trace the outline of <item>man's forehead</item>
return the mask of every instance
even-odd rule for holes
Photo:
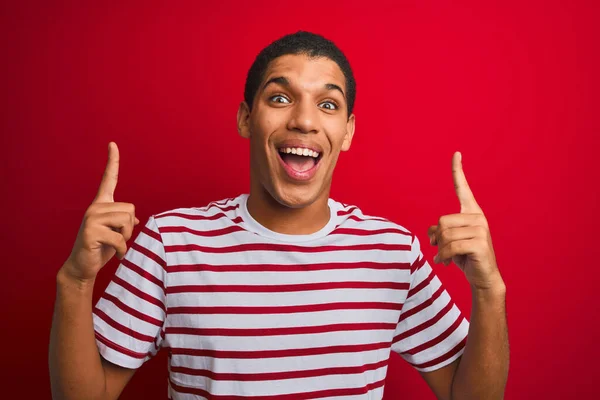
[[[299,79],[313,82],[320,86],[330,83],[340,85],[345,91],[345,78],[339,66],[335,62],[328,58],[324,57],[311,57],[301,54],[299,55],[286,55],[278,57],[270,62],[266,71],[263,83],[276,76],[283,76],[292,81]]]

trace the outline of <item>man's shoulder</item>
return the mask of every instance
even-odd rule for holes
[[[331,200],[337,209],[337,216],[343,220],[340,223],[340,227],[349,227],[373,231],[377,231],[381,233],[396,233],[404,236],[408,236],[414,239],[414,234],[406,227],[390,219],[363,211],[358,205],[340,202],[335,200]]]
[[[168,221],[173,219],[194,220],[199,220],[212,219],[218,216],[223,216],[230,211],[235,211],[239,208],[241,201],[245,195],[242,194],[235,197],[231,197],[209,202],[205,205],[184,207],[175,208],[156,213],[151,215],[160,227],[160,221]]]

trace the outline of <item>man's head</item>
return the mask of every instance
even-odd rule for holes
[[[302,31],[293,34],[287,35],[277,40],[266,47],[259,53],[249,70],[245,85],[244,100],[252,110],[254,99],[259,89],[261,83],[263,82],[270,62],[279,57],[290,54],[304,54],[311,58],[328,58],[336,63],[344,75],[346,88],[347,104],[348,117],[352,114],[355,99],[356,85],[352,70],[347,59],[340,49],[331,41],[319,35],[313,33]]]
[[[245,99],[238,111],[238,129],[242,137],[250,138],[251,156],[251,179],[252,189],[265,191],[280,204],[295,208],[308,206],[318,199],[328,198],[333,171],[340,151],[349,150],[354,130],[354,116],[352,112],[355,94],[355,82],[349,63],[341,51],[330,41],[321,36],[306,32],[300,32],[281,38],[262,50],[249,70],[245,88]]]

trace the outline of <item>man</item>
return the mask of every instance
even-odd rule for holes
[[[132,204],[114,201],[119,161],[117,145],[110,142],[108,163],[96,198],[87,210],[71,254],[57,275],[57,297],[50,344],[50,367],[53,396],[57,399],[116,399],[138,367],[164,347],[169,353],[169,397],[173,399],[299,399],[320,398],[381,399],[390,351],[395,351],[415,367],[439,399],[502,399],[508,371],[508,342],[504,306],[505,286],[497,268],[487,222],[466,181],[458,152],[452,159],[455,187],[461,206],[460,213],[441,217],[438,224],[429,228],[430,243],[440,248],[433,261],[447,265],[452,261],[463,270],[472,288],[473,304],[471,323],[466,321],[423,256],[418,238],[405,228],[384,219],[365,215],[358,208],[329,199],[332,174],[340,152],[349,150],[353,138],[355,83],[350,65],[340,50],[331,42],[313,33],[299,32],[272,43],[260,53],[248,73],[244,98],[237,115],[239,135],[249,140],[251,156],[251,193],[198,208],[180,208],[151,216],[129,250],[125,245],[138,221]],[[116,252],[122,264],[93,311],[91,299],[96,274]]]

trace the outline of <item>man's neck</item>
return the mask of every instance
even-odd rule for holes
[[[314,233],[326,226],[330,219],[330,210],[328,204],[328,196],[324,195],[308,206],[301,208],[292,208],[284,206],[275,200],[265,189],[261,187],[251,191],[247,203],[248,212],[259,224],[272,231],[283,234],[300,235],[305,235]]]

